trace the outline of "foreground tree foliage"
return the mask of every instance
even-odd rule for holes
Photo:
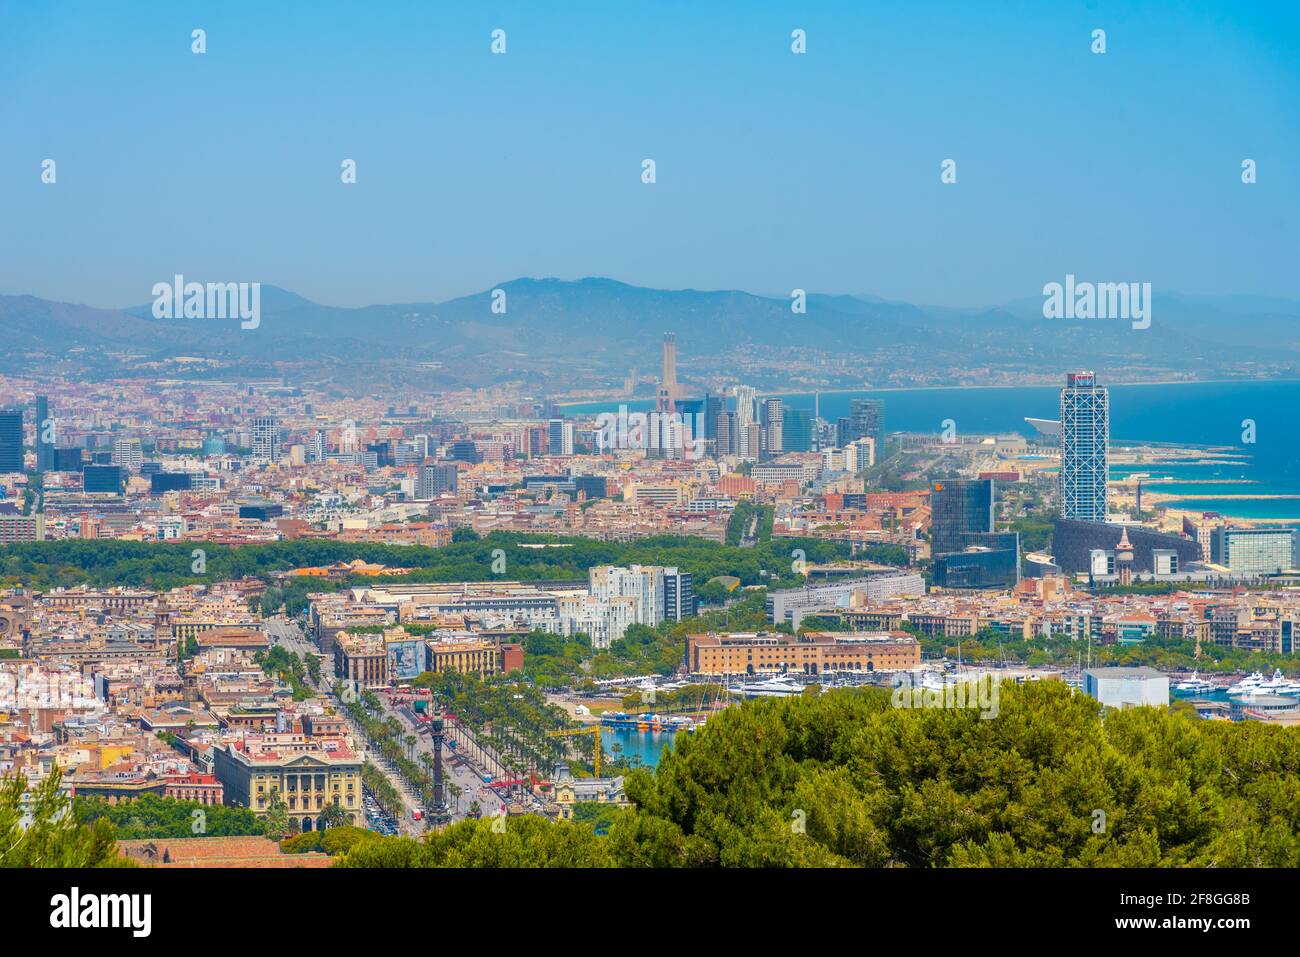
[[[895,709],[888,691],[876,689],[750,702],[722,713],[694,735],[681,735],[654,773],[640,770],[628,778],[628,792],[636,807],[618,814],[602,837],[588,824],[525,819],[510,820],[504,834],[492,832],[492,821],[464,822],[426,840],[382,839],[358,846],[340,862],[348,866],[762,866],[1052,867],[1057,866],[1300,866],[1300,729],[1200,721],[1182,712],[1148,708],[1111,712],[1055,681],[1002,686],[998,716],[981,720],[978,709]]]
[[[262,836],[265,832],[264,822],[248,809],[174,799],[148,794],[135,800],[112,804],[100,797],[79,797],[73,801],[73,812],[82,823],[91,824],[101,819],[113,824],[116,837],[122,840],[153,838],[185,838],[201,836]]]
[[[421,840],[404,837],[379,838],[359,844],[338,861],[336,867],[472,867],[483,868],[530,867],[613,867],[618,863],[609,846],[595,834],[592,826],[550,821],[536,816],[522,816],[506,820],[504,829],[497,833],[491,820],[465,820]]]
[[[113,827],[106,819],[84,824],[72,813],[69,800],[59,789],[61,774],[56,768],[36,787],[28,792],[26,779],[21,774],[0,779],[0,868],[34,867],[61,868],[119,866],[131,866],[117,856]]]
[[[366,841],[379,840],[379,835],[369,829],[348,825],[343,825],[315,831],[305,832],[281,841],[280,846],[284,853],[322,852],[331,855],[338,855]]]

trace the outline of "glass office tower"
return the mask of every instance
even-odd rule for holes
[[[0,409],[0,473],[16,473],[24,471],[23,444],[24,440],[23,429],[23,409]]]
[[[967,536],[982,533],[987,534],[993,531],[994,486],[992,480],[946,480],[933,483],[931,494],[931,552],[934,556],[961,551],[969,544]]]
[[[1094,373],[1085,371],[1067,374],[1067,386],[1060,393],[1060,406],[1062,458],[1059,480],[1062,518],[1098,522],[1106,521],[1107,503],[1109,421],[1109,399],[1107,390],[1097,385]]]

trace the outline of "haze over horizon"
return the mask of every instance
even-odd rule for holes
[[[388,300],[379,298],[353,303],[323,301],[278,283],[259,280],[264,291],[273,290],[289,299],[300,299],[306,304],[339,309],[357,309],[373,306],[438,305],[489,294],[492,289],[520,283],[557,283],[569,286],[580,286],[585,283],[608,283],[638,291],[711,294],[739,294],[783,302],[790,298],[788,293],[750,289],[698,287],[655,287],[610,276],[580,275],[571,277],[549,276],[518,276],[487,284],[482,288],[444,299]],[[847,297],[869,303],[876,302],[887,305],[911,306],[924,310],[980,311],[1005,308],[1039,301],[1039,297],[1032,295],[996,302],[957,302],[942,304],[881,296],[868,289],[848,292],[808,289],[807,294],[824,297]],[[1181,290],[1172,289],[1155,292],[1155,298],[1175,297],[1190,302],[1265,302],[1285,306],[1300,307],[1300,294],[1271,296],[1240,293],[1189,294]],[[136,302],[121,304],[82,302],[35,296],[39,299],[102,310],[137,312],[150,306],[151,300],[147,297]],[[0,298],[34,296],[30,292],[0,289]],[[192,276],[186,276],[186,281],[197,280]],[[174,277],[163,277],[161,283]]]
[[[322,305],[439,302],[485,290],[509,277],[609,277],[648,288],[867,295],[924,305],[978,307],[1030,298],[1068,273],[1093,281],[1146,281],[1160,294],[1298,297],[1294,211],[1300,204],[1294,157],[1300,154],[1300,13],[1294,4],[1210,5],[1194,11],[1163,1],[1138,11],[1107,2],[981,9],[937,0],[888,11],[830,2],[810,11],[745,10],[745,17],[676,3],[617,12],[591,2],[544,10],[507,2],[484,12],[326,2],[306,9],[208,9],[144,2],[119,11],[78,2],[7,9],[0,20],[0,126],[7,142],[0,154],[0,290],[116,309],[148,302],[150,286],[179,272],[197,281],[268,281]],[[790,31],[807,30],[808,53],[791,54]],[[507,55],[490,53],[490,32],[507,30]],[[357,184],[340,183],[340,162],[357,161]],[[940,184],[940,162],[957,161],[957,183]],[[207,30],[207,53],[190,52],[193,28]],[[57,160],[57,184],[41,183],[41,162]],[[642,159],[656,159],[657,183],[641,183]],[[1240,182],[1244,158],[1258,163],[1258,183]],[[1090,33],[1106,29],[1107,53],[1090,52]]]

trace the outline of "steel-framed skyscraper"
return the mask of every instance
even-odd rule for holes
[[[1093,371],[1067,373],[1067,386],[1060,391],[1060,407],[1062,457],[1059,481],[1062,518],[1104,523],[1107,516],[1107,500],[1109,428],[1109,398],[1107,389],[1098,385]]]

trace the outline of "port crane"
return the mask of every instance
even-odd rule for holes
[[[593,767],[594,777],[599,778],[601,774],[602,748],[601,741],[601,725],[597,723],[589,727],[548,732],[547,737],[566,737],[590,734],[594,736]]]

